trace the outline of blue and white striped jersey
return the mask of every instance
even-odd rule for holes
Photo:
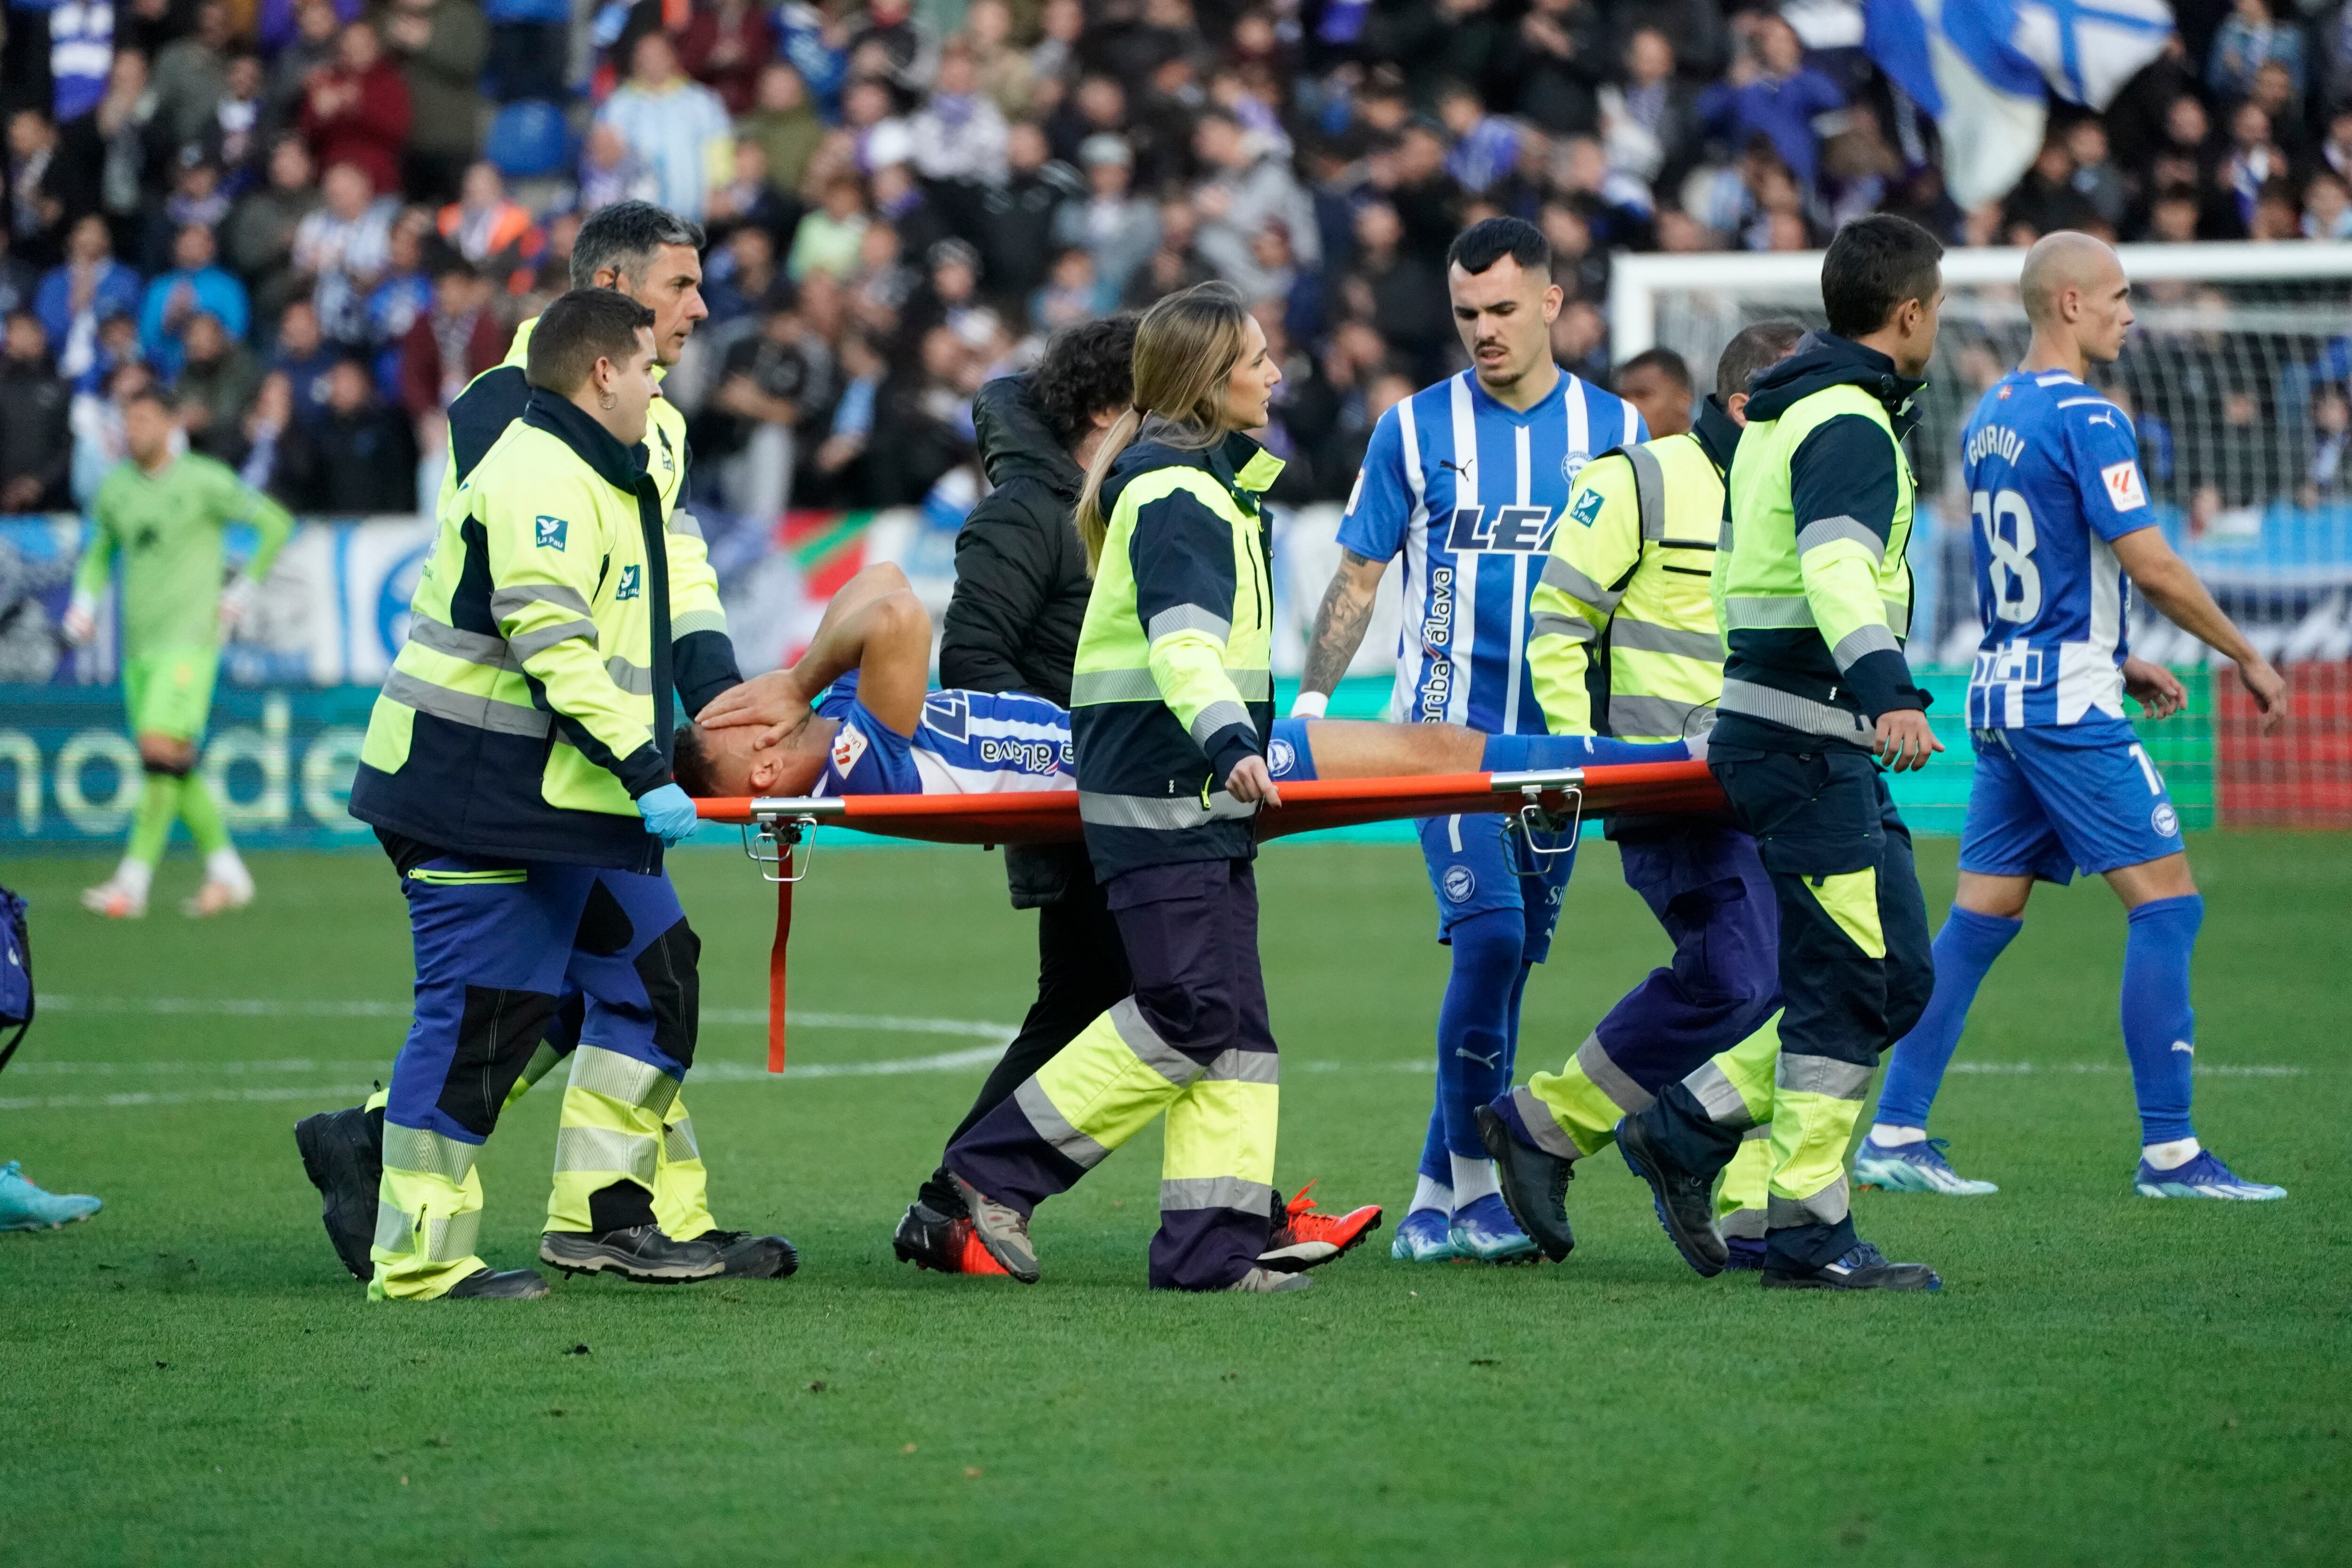
[[[2140,470],[2134,426],[2116,405],[2064,372],[2012,373],[1987,391],[1964,432],[1962,476],[1969,496],[1975,588],[1983,634],[1967,698],[1967,722],[1973,728],[2022,728],[2122,719],[2129,588],[2109,542],[2157,522]]]
[[[1550,396],[1523,414],[1498,404],[1467,370],[1392,407],[1377,424],[1339,533],[1340,545],[1370,561],[1404,557],[1402,626],[1390,718],[1395,721],[1453,722],[1490,733],[1543,733],[1547,725],[1524,655],[1530,598],[1578,472],[1594,456],[1648,437],[1636,409],[1563,370]]]
[[[1075,789],[1076,782],[1069,713],[1048,700],[1020,692],[989,693],[965,689],[931,690],[913,736],[900,735],[875,717],[858,700],[855,673],[835,683],[815,707],[818,716],[839,721],[829,757],[812,792],[814,795],[975,794]]]

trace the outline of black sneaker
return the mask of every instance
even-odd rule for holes
[[[787,1279],[796,1271],[799,1261],[797,1251],[787,1238],[778,1236],[754,1236],[747,1232],[712,1229],[694,1239],[718,1247],[723,1262],[723,1275],[729,1278],[772,1279]]]
[[[544,1298],[550,1294],[550,1288],[544,1278],[535,1270],[529,1268],[499,1272],[485,1267],[462,1279],[442,1294],[441,1300],[520,1300]]]
[[[1856,1245],[1833,1262],[1812,1270],[1799,1272],[1764,1268],[1761,1282],[1765,1288],[1803,1289],[1934,1291],[1941,1289],[1940,1277],[1926,1264],[1889,1262],[1874,1245],[1864,1242]]]
[[[681,1242],[669,1237],[655,1225],[647,1224],[601,1233],[547,1232],[542,1235],[541,1260],[572,1274],[609,1272],[640,1283],[671,1283],[705,1279],[721,1275],[727,1267],[719,1247],[705,1237]]]
[[[365,1281],[373,1276],[372,1247],[382,1174],[381,1123],[360,1106],[336,1111],[314,1114],[297,1122],[294,1132],[308,1178],[321,1195],[323,1226],[339,1258],[355,1279]]]
[[[1573,1162],[1527,1145],[1513,1134],[1505,1118],[1491,1107],[1481,1105],[1473,1110],[1480,1141],[1495,1162],[1501,1194],[1513,1218],[1549,1260],[1563,1261],[1574,1248],[1574,1237],[1565,1208],[1565,1194],[1573,1175]]]
[[[1686,1263],[1701,1276],[1710,1278],[1725,1270],[1728,1251],[1714,1218],[1711,1180],[1673,1164],[1649,1133],[1640,1115],[1622,1118],[1617,1128],[1617,1143],[1629,1168],[1651,1187],[1656,1216]]]

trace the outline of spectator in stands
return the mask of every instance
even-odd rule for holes
[[[483,100],[478,83],[488,54],[488,25],[475,0],[394,0],[383,14],[383,46],[400,68],[412,109],[412,129],[406,138],[403,168],[405,192],[412,200],[438,202],[457,193],[463,172],[478,154]]]
[[[399,69],[385,57],[375,26],[364,20],[351,22],[340,32],[335,62],[315,68],[306,80],[298,124],[320,166],[327,169],[330,183],[338,164],[355,167],[367,181],[373,195],[383,195],[400,191],[402,151],[413,126],[413,108],[409,89]]]
[[[871,220],[865,210],[863,185],[855,174],[842,173],[830,177],[824,187],[819,206],[804,215],[796,229],[786,264],[787,276],[796,282],[812,271],[821,270],[844,280],[858,268],[860,247]]]
[[[695,7],[677,43],[678,58],[687,73],[717,93],[730,115],[743,115],[754,102],[757,79],[762,66],[775,56],[775,34],[761,7],[749,0],[718,0]]]
[[[1097,276],[1091,254],[1082,247],[1070,247],[1055,254],[1046,281],[1034,291],[1028,302],[1027,320],[1030,329],[1046,335],[1104,313],[1115,296],[1106,294]]]
[[[150,131],[157,110],[145,58],[134,50],[121,50],[114,55],[103,97],[90,111],[58,126],[58,154],[75,172],[70,178],[77,193],[68,210],[88,210],[85,200],[107,219],[116,255],[136,256],[141,244],[149,189],[163,170],[156,139]]]
[[[220,0],[205,0],[195,7],[194,30],[163,48],[155,58],[152,79],[155,99],[154,127],[167,147],[174,149],[202,139],[214,124],[215,110],[226,91],[232,29],[228,7]]]
[[[305,426],[296,416],[291,378],[283,371],[272,371],[264,376],[252,405],[242,421],[232,454],[222,460],[234,462],[243,481],[294,510],[309,505],[316,462]]]
[[[294,0],[294,33],[290,42],[271,45],[265,35],[265,47],[277,48],[269,68],[266,91],[267,121],[273,132],[296,123],[312,74],[335,63],[344,16],[337,8],[341,0]],[[356,5],[347,7],[354,18],[359,12]]]
[[[809,102],[803,78],[789,62],[772,59],[759,69],[754,107],[735,124],[737,135],[756,142],[766,155],[768,182],[781,194],[798,195],[810,162],[824,134],[824,124]]]
[[[205,156],[221,169],[223,191],[233,199],[258,178],[257,165],[266,146],[262,89],[263,68],[259,58],[249,54],[238,54],[229,60],[221,97],[214,107],[212,119],[199,141]]]
[[[861,329],[853,328],[842,337],[839,358],[843,386],[828,425],[826,437],[814,456],[812,478],[827,504],[846,505],[863,494],[859,485],[861,466],[871,442],[877,396],[887,374],[887,361],[876,342]]]
[[[440,209],[436,228],[443,241],[485,276],[500,281],[508,292],[519,295],[529,290],[546,245],[545,236],[529,210],[508,196],[503,177],[493,163],[480,160],[468,165],[462,177],[459,200]]]
[[[485,14],[488,27],[488,79],[499,103],[527,100],[559,100],[563,98],[571,55],[569,26],[573,9],[569,0],[486,0]]]
[[[709,397],[695,440],[695,449],[714,463],[724,508],[765,527],[789,505],[797,426],[812,390],[813,368],[802,345],[803,327],[792,304],[782,301],[763,316],[759,331],[734,342],[726,353],[717,385]]]
[[[79,378],[96,363],[99,322],[111,315],[133,316],[140,306],[141,284],[137,272],[113,259],[110,231],[102,218],[91,213],[74,224],[68,241],[66,260],[44,276],[34,306],[57,355],[58,372],[69,381]]]
[[[10,115],[7,136],[8,226],[13,248],[31,266],[52,267],[62,258],[67,213],[95,205],[96,196],[74,164],[59,156],[58,133],[46,113],[37,109],[26,109]]]
[[[652,198],[686,219],[700,222],[718,145],[731,142],[732,132],[724,106],[716,94],[688,79],[678,68],[676,51],[666,35],[651,31],[635,39],[629,80],[605,101],[597,121],[615,129],[654,175],[656,195]]]
[[[314,426],[328,406],[331,372],[340,354],[323,337],[315,306],[307,300],[298,300],[288,306],[279,321],[277,347],[269,368],[287,376],[290,389],[292,415],[307,427]]]
[[[1313,208],[1286,163],[1248,136],[1235,117],[1219,109],[1201,115],[1192,147],[1210,175],[1191,195],[1201,219],[1195,243],[1201,257],[1223,278],[1236,284],[1250,300],[1265,297],[1274,283],[1252,254],[1251,240],[1266,223],[1277,218],[1288,225],[1293,251],[1300,264],[1313,267],[1320,261]]]
[[[1464,190],[1481,195],[1505,179],[1517,165],[1524,133],[1516,122],[1500,115],[1489,115],[1478,92],[1464,83],[1449,83],[1438,95],[1438,116],[1454,142],[1444,163],[1448,174]]]
[[[72,403],[69,422],[73,437],[70,484],[76,506],[86,510],[106,475],[127,453],[122,420],[122,403],[155,382],[151,371],[134,358],[111,366],[102,379],[77,388]]]
[[[2111,235],[2122,234],[2131,195],[2124,176],[2110,161],[2109,140],[2104,123],[2095,116],[2079,118],[2063,132],[2065,146],[2074,164],[2067,183]]]
[[[182,337],[198,313],[213,316],[234,338],[242,339],[249,323],[249,303],[244,285],[215,262],[216,246],[211,228],[192,223],[179,230],[173,243],[172,269],[156,276],[148,285],[139,312],[141,347],[145,359],[168,381],[176,375],[188,353]]]
[[[975,0],[965,15],[965,39],[970,48],[980,89],[991,98],[1004,119],[1015,121],[1031,113],[1038,75],[1028,56],[1012,44],[1014,24],[1012,8],[1004,0]]]
[[[1765,135],[1792,175],[1801,194],[1812,190],[1818,168],[1818,139],[1812,124],[1815,118],[1844,106],[1845,96],[1828,77],[1805,66],[1802,45],[1794,28],[1776,12],[1760,13],[1750,33],[1751,50],[1735,61],[1727,79],[1707,89],[1699,99],[1698,116],[1706,130],[1742,147],[1753,134]]]
[[[1370,322],[1384,342],[1408,361],[1423,382],[1435,380],[1442,369],[1438,359],[1454,336],[1444,278],[1425,258],[1404,248],[1402,226],[1394,208],[1383,202],[1369,202],[1357,213],[1357,257],[1340,292],[1342,306],[1351,315]]]
[[[152,274],[168,268],[180,229],[194,224],[216,233],[228,217],[233,203],[221,188],[219,168],[205,158],[199,145],[192,143],[182,149],[173,172],[173,189],[161,204],[151,208],[147,216],[147,234],[140,259],[142,270]]]
[[[1559,133],[1584,133],[1598,128],[1598,90],[1606,75],[1602,23],[1590,0],[1534,0],[1514,34],[1499,44],[1496,76],[1516,84],[1516,110],[1543,129]]]
[[[373,196],[370,176],[358,163],[344,162],[328,167],[322,185],[325,203],[298,224],[289,258],[297,274],[312,281],[312,298],[322,330],[338,343],[357,344],[366,341],[365,300],[389,262],[391,225],[399,208],[392,198]]]
[[[950,42],[940,58],[936,84],[921,109],[908,121],[912,163],[924,179],[978,185],[1000,183],[1006,177],[1008,126],[994,102],[980,90],[977,69],[967,45],[959,40]]]
[[[304,141],[291,133],[279,136],[269,151],[267,184],[237,202],[222,234],[226,259],[246,283],[257,317],[266,320],[277,315],[302,285],[290,262],[294,237],[301,221],[322,204],[314,183],[314,166]]]
[[[1047,139],[1035,122],[1024,121],[1011,127],[1007,142],[1007,170],[1003,178],[982,194],[978,227],[984,264],[992,289],[1004,298],[1024,302],[1042,285],[1058,246],[1055,239],[1061,211],[1083,198],[1085,184],[1069,165],[1051,158]]]
[[[339,357],[329,373],[327,406],[310,432],[317,461],[309,499],[310,509],[334,514],[357,515],[412,511],[417,501],[417,451],[409,421],[400,413],[383,405],[367,366],[356,356]]]
[[[2269,0],[2234,0],[2233,11],[2214,34],[2206,72],[2207,84],[2225,101],[2251,96],[2261,66],[2275,61],[2288,70],[2296,99],[2304,94],[2305,79],[2303,36],[2297,25],[2274,21]]]
[[[2348,190],[2344,177],[2331,169],[2324,167],[2313,174],[2305,184],[2301,230],[2305,237],[2326,240],[2352,239],[2352,190]]]
[[[11,237],[5,224],[0,224],[0,318],[23,310],[31,311],[41,279],[39,272],[21,258],[13,254]]]
[[[1132,276],[1121,301],[1128,306],[1144,306],[1167,293],[1180,291],[1214,276],[1193,245],[1199,229],[1199,215],[1191,198],[1179,195],[1163,201],[1158,208],[1159,245]]]
[[[646,161],[638,156],[618,127],[601,121],[591,126],[579,173],[579,212],[584,216],[623,200],[656,200],[660,187],[658,176]]]
[[[1631,33],[1624,53],[1624,81],[1601,89],[1601,130],[1610,165],[1662,191],[1675,190],[1696,153],[1699,137],[1695,94],[1676,78],[1675,49],[1664,32],[1654,27],[1641,27]]]
[[[731,233],[721,250],[707,258],[702,293],[709,311],[709,325],[714,329],[734,321],[763,315],[784,305],[791,291],[776,264],[774,242],[767,228],[747,224]]]
[[[772,238],[791,234],[797,226],[803,210],[797,198],[777,190],[768,179],[765,150],[757,141],[743,137],[733,144],[730,159],[732,177],[712,187],[708,199],[705,223],[715,239],[743,225],[753,225],[767,230]]]
[[[190,319],[182,336],[185,354],[173,388],[179,420],[194,447],[216,458],[239,447],[238,426],[258,389],[260,372],[250,352],[227,331],[219,318],[207,311],[198,311]]]
[[[511,336],[491,307],[493,281],[463,259],[447,262],[434,279],[432,309],[415,317],[403,340],[400,357],[401,404],[417,426],[421,445],[437,450],[446,433],[443,418],[448,405],[474,376],[500,363]]]
[[[434,286],[425,268],[425,246],[433,230],[430,217],[424,208],[411,208],[400,214],[392,226],[384,272],[369,292],[365,305],[366,343],[374,355],[373,363],[380,394],[388,404],[400,398],[399,348],[415,320],[432,309]]]
[[[21,513],[66,510],[73,505],[68,481],[72,453],[70,387],[50,364],[46,333],[37,317],[20,308],[6,313],[4,357],[0,357],[0,511]]]
[[[1078,150],[1087,193],[1083,199],[1063,203],[1055,212],[1053,238],[1058,246],[1084,245],[1093,257],[1098,279],[1114,300],[1122,295],[1132,277],[1159,244],[1159,219],[1152,204],[1130,193],[1132,155],[1125,142],[1112,134],[1089,137]]]
[[[2348,403],[2344,386],[2326,383],[2315,390],[2311,408],[2315,442],[2303,485],[2299,489],[2298,502],[2305,507],[2318,506],[2324,497],[2340,496],[2352,483],[2352,403]]]

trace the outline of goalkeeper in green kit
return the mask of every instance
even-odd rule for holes
[[[231,843],[216,803],[194,768],[215,689],[222,636],[245,612],[293,526],[289,514],[215,459],[184,451],[171,408],[159,392],[142,390],[126,403],[123,418],[129,456],[108,474],[90,504],[95,531],[78,568],[63,631],[78,646],[95,635],[95,614],[119,552],[121,558],[122,674],[130,721],[144,770],[144,783],[123,859],[110,880],[83,892],[84,906],[110,919],[144,915],[152,875],[176,819],[184,820],[205,860],[205,882],[184,910],[198,918],[245,906],[253,898],[253,880]],[[259,532],[258,547],[237,578],[224,590],[224,530],[244,521]]]

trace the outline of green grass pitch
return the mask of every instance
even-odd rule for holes
[[[2044,892],[1979,1004],[1937,1126],[1998,1197],[1860,1196],[1863,1233],[1945,1271],[1940,1298],[1766,1297],[1748,1275],[1700,1282],[1678,1263],[1622,1163],[1598,1158],[1570,1191],[1580,1246],[1565,1267],[1412,1268],[1386,1258],[1387,1228],[1297,1298],[1172,1298],[1142,1288],[1158,1167],[1153,1133],[1040,1215],[1041,1286],[922,1276],[892,1259],[888,1233],[982,1068],[758,1075],[768,891],[730,852],[681,856],[677,879],[705,944],[705,1083],[689,1089],[721,1223],[782,1227],[806,1258],[793,1280],[656,1289],[575,1280],[542,1302],[372,1307],[331,1258],[288,1129],[382,1071],[404,1031],[408,946],[394,882],[374,855],[255,857],[262,900],[245,915],[198,926],[171,911],[194,873],[175,858],[146,922],[109,928],[73,907],[100,860],[16,860],[0,873],[33,899],[43,988],[59,999],[0,1084],[0,1152],[53,1188],[100,1193],[106,1212],[64,1232],[0,1237],[0,1563],[2344,1563],[2352,1553],[2352,1217],[2347,1212],[2347,931],[2352,931],[2352,842],[2338,837],[2200,837],[2192,850],[2210,907],[2200,958],[2200,1132],[2248,1173],[2293,1190],[2268,1206],[2150,1203],[2129,1195],[2137,1131],[2114,1013],[2122,921],[2103,887]],[[1431,1089],[1429,1037],[1444,971],[1420,862],[1410,847],[1286,847],[1263,860],[1266,972],[1287,1066],[1280,1178],[1339,1204],[1405,1202]],[[971,851],[844,852],[829,838],[799,905],[793,999],[807,1014],[1012,1023],[1028,998],[1033,919],[1006,909],[997,859]],[[1573,884],[1560,947],[1529,990],[1520,1073],[1558,1063],[1665,945],[1598,843]],[[535,1253],[557,1096],[544,1088],[516,1109],[486,1156],[485,1255],[509,1267]],[[986,1040],[831,1020],[795,1030],[794,1064],[840,1068],[971,1052]],[[1949,898],[1953,846],[1922,847],[1931,909]]]

